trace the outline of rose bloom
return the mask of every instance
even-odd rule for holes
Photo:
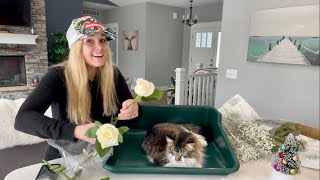
[[[98,140],[101,144],[102,149],[107,148],[105,147],[115,146],[119,144],[118,142],[118,138],[119,132],[117,128],[111,124],[103,124],[96,132],[97,138]]]
[[[139,78],[136,80],[135,93],[140,96],[147,97],[151,95],[154,91],[155,87],[153,83],[148,81],[141,78]]]

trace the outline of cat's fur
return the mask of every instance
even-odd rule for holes
[[[156,125],[147,132],[145,139],[142,145],[142,147],[146,154],[150,162],[155,163],[156,165],[168,167],[203,167],[205,158],[204,149],[207,145],[207,141],[206,141],[204,136],[200,135],[201,133],[201,127],[195,125],[189,124],[181,124],[163,123]]]

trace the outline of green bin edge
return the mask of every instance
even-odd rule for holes
[[[210,167],[210,164],[203,168],[191,168],[169,167],[161,167],[153,165],[141,166],[132,166],[118,165],[115,157],[125,157],[127,153],[122,152],[127,150],[133,151],[141,156],[143,152],[141,148],[139,149],[142,142],[139,143],[139,146],[134,149],[130,149],[130,144],[136,142],[128,142],[126,145],[126,133],[124,136],[124,143],[114,148],[114,155],[109,158],[103,166],[107,170],[113,173],[136,174],[183,174],[206,175],[226,175],[238,171],[240,167],[239,163],[230,144],[221,124],[221,115],[219,111],[213,107],[209,106],[198,106],[176,105],[160,105],[140,104],[142,111],[142,115],[139,120],[131,121],[118,121],[117,127],[123,126],[127,126],[131,129],[128,132],[129,135],[132,131],[134,136],[134,131],[146,131],[156,124],[165,122],[176,123],[193,123],[202,126],[210,126],[213,130],[213,138],[209,143],[217,147],[222,159],[219,160],[221,167]],[[131,164],[139,164],[140,159],[130,163]],[[147,161],[144,159],[141,158],[141,161]],[[119,160],[119,164],[124,163]],[[118,155],[117,152],[121,152]],[[210,156],[210,152],[208,152]]]

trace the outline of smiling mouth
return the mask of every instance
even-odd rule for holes
[[[104,56],[101,54],[102,55],[98,54],[100,55],[92,55],[92,57],[96,58],[100,58]]]

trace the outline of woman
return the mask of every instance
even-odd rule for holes
[[[124,78],[118,69],[113,66],[108,41],[112,40],[116,38],[116,33],[112,30],[103,26],[100,22],[90,16],[86,16],[73,20],[66,34],[70,50],[68,60],[56,66],[49,69],[48,73],[44,76],[39,84],[33,91],[21,106],[16,117],[15,128],[20,131],[47,139],[76,141],[79,139],[91,143],[95,143],[95,139],[86,137],[84,134],[89,128],[94,126],[94,121],[97,120],[103,123],[107,123],[111,121],[111,116],[117,113],[117,109],[121,109],[118,115],[118,120],[122,120],[137,119],[139,107],[137,103],[130,105],[133,100]],[[46,161],[60,157],[59,152],[50,145],[45,156]],[[53,118],[46,117],[44,114],[51,104]]]

